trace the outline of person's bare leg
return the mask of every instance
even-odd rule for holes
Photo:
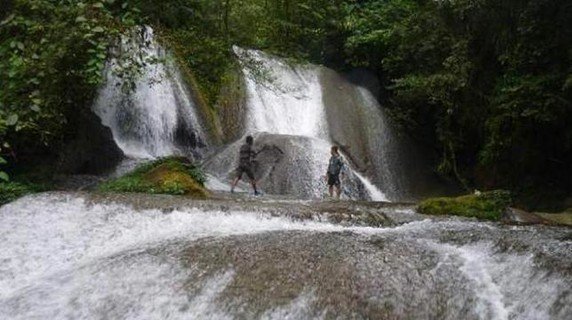
[[[333,197],[333,190],[334,186],[332,185],[330,186],[329,187],[329,193],[330,197]]]
[[[253,188],[255,194],[258,194],[256,183],[256,180],[252,179],[251,182],[251,184]]]
[[[232,181],[231,186],[231,192],[234,192],[234,190],[236,186],[240,180],[240,177],[237,177]]]
[[[341,186],[336,186],[336,198],[338,199],[340,198],[341,190]]]

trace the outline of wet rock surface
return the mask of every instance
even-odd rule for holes
[[[123,151],[118,147],[113,138],[111,130],[103,125],[98,117],[94,114],[90,112],[81,112],[79,118],[76,120],[78,129],[73,139],[69,141],[59,157],[56,167],[56,171],[61,174],[100,174],[110,172],[124,157]]]
[[[184,197],[160,195],[55,192],[30,196],[0,208],[0,235],[4,248],[0,253],[0,272],[0,318],[26,319],[42,317],[84,319],[103,318],[236,319],[428,319],[567,319],[572,311],[572,242],[569,228],[550,226],[514,226],[454,217],[428,217],[412,212],[413,205],[342,201],[301,201],[285,197],[258,198],[220,193],[210,200],[194,200]],[[370,214],[377,214],[375,223],[365,221]]]
[[[229,213],[239,211],[255,212],[272,216],[279,216],[299,220],[312,220],[337,223],[344,225],[378,226],[393,226],[426,218],[414,212],[414,205],[405,203],[401,204],[397,203],[357,201],[317,201],[301,200],[280,196],[274,196],[254,197],[220,192],[212,194],[212,199],[208,200],[191,199],[186,197],[166,195],[154,195],[134,193],[110,193],[98,192],[96,193],[75,193],[76,195],[84,197],[88,203],[94,204],[105,203],[117,203],[132,206],[138,210],[158,209],[166,213],[191,208]]]
[[[520,224],[524,225],[529,224],[540,224],[555,225],[556,223],[544,218],[540,215],[516,208],[509,207],[504,210],[501,220],[506,223],[511,224]]]
[[[261,133],[254,135],[254,149],[258,154],[255,160],[254,171],[255,177],[259,182],[260,188],[269,194],[290,195],[297,198],[306,199],[321,197],[323,192],[327,190],[325,179],[329,157],[329,151],[330,145],[309,137]],[[226,182],[234,178],[238,162],[239,148],[245,141],[239,140],[205,160],[203,166],[206,171],[215,175]],[[348,172],[347,179],[343,182],[346,186],[344,193],[352,199],[368,199],[369,195],[363,184],[352,172]],[[249,181],[244,173],[243,181]],[[245,188],[249,187],[245,183]]]
[[[322,98],[326,107],[325,111],[332,141],[340,145],[345,153],[360,171],[366,174],[377,186],[383,186],[383,190],[391,200],[400,201],[409,201],[431,196],[457,193],[457,187],[448,182],[439,179],[433,171],[435,159],[431,157],[433,150],[426,150],[414,141],[398,131],[376,98],[379,83],[375,75],[363,70],[355,70],[345,76],[327,68],[321,68],[320,73],[320,81],[322,88]]]

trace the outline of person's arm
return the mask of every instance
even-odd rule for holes
[[[266,150],[269,147],[266,145],[264,145],[261,149],[256,152],[253,153],[253,155],[254,157]]]

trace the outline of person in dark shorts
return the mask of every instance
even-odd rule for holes
[[[253,161],[256,156],[256,153],[253,149],[253,136],[246,136],[246,143],[240,147],[239,156],[239,162],[238,167],[236,171],[236,176],[232,183],[231,188],[231,192],[233,192],[236,186],[242,177],[245,172],[251,182],[255,196],[260,194],[257,189],[256,184],[254,173],[254,168]]]
[[[334,187],[336,194],[336,198],[340,198],[341,191],[341,187],[340,174],[344,175],[342,172],[344,165],[337,146],[332,146],[331,151],[331,155],[326,176],[327,182],[329,189],[329,194],[332,198],[334,193]]]

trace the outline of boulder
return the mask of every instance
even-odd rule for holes
[[[547,220],[533,213],[520,209],[512,207],[507,207],[503,212],[501,220],[502,222],[510,224],[543,224],[547,223]]]
[[[100,119],[91,111],[78,113],[77,122],[77,130],[75,134],[60,153],[56,168],[57,172],[63,174],[100,174],[105,173],[113,169],[124,158],[124,154],[114,141],[112,133],[110,129],[102,124]]]
[[[266,193],[282,195],[292,195],[302,199],[321,198],[327,190],[325,175],[329,158],[329,145],[320,140],[302,136],[282,135],[262,133],[254,135],[254,148],[258,153],[255,162],[255,176],[261,189]],[[244,143],[244,139],[240,139],[213,155],[204,162],[204,170],[223,180],[230,181],[234,178],[238,162],[239,148]],[[368,193],[359,179],[352,171],[348,171],[346,179],[342,183],[344,195],[353,199],[369,199]],[[245,175],[243,181],[248,181]]]
[[[389,199],[396,201],[411,201],[430,196],[457,194],[458,188],[438,177],[434,170],[436,161],[433,156],[433,151],[423,147],[405,135],[397,131],[393,122],[378,101],[380,94],[380,86],[376,76],[364,70],[354,70],[345,76],[329,69],[323,68],[320,75],[323,102],[326,107],[326,114],[331,140],[340,145],[343,151],[359,171],[367,174],[376,185],[380,186]]]

